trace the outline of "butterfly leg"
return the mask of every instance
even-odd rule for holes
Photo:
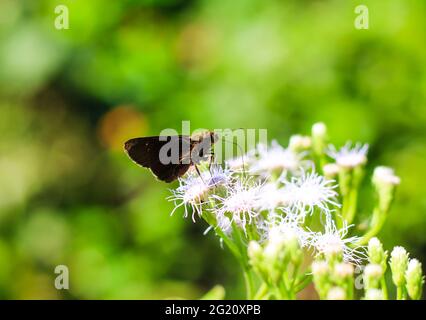
[[[212,148],[210,155],[209,165],[208,166],[211,177],[212,176],[211,172],[211,168],[214,163],[215,157],[215,155],[213,150]]]
[[[206,183],[204,180],[198,167],[195,163],[194,165],[195,169],[197,173],[203,182],[205,185]]]

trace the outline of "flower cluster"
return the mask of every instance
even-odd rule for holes
[[[295,299],[297,293],[313,281],[320,299],[354,299],[354,268],[368,262],[363,274],[365,289],[364,299],[385,299],[387,295],[384,279],[387,263],[387,253],[381,249],[381,244],[375,236],[381,229],[390,209],[396,187],[400,181],[391,168],[379,167],[374,170],[372,182],[377,194],[377,203],[364,234],[356,234],[354,226],[358,204],[358,192],[363,179],[367,158],[368,144],[347,144],[339,149],[327,143],[327,127],[320,123],[313,125],[311,136],[294,135],[286,148],[274,140],[270,146],[260,145],[246,154],[226,161],[225,165],[200,166],[201,174],[192,171],[179,180],[179,187],[173,191],[169,199],[175,203],[173,213],[183,206],[185,217],[191,213],[194,222],[199,218],[205,220],[235,256],[241,262],[246,282],[248,298]],[[393,250],[390,264],[393,280],[398,290],[398,298],[420,299],[423,278],[420,261],[413,259],[408,262],[408,254],[401,253],[398,247]]]

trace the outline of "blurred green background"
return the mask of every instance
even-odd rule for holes
[[[182,218],[182,210],[170,218],[172,204],[166,201],[171,186],[156,181],[147,170],[142,170],[128,160],[122,150],[122,142],[133,136],[158,134],[164,128],[180,129],[182,120],[191,120],[191,128],[267,128],[269,139],[275,138],[284,144],[292,133],[308,133],[313,121],[323,121],[328,125],[332,141],[339,145],[348,139],[371,144],[369,170],[379,164],[393,166],[402,180],[392,212],[380,236],[388,250],[399,243],[425,263],[426,257],[426,0],[331,1],[309,0],[270,1],[254,0],[129,0],[113,1],[89,0],[0,0],[0,298],[119,299],[165,298],[170,297],[197,298],[218,282],[227,288],[227,298],[244,298],[239,267],[213,234],[202,236],[206,225]],[[70,290],[57,291],[54,287],[54,267],[59,264],[68,265],[70,272]],[[354,8],[361,3],[369,7],[370,27],[367,31],[354,29]],[[55,7],[62,3],[69,8],[69,30],[55,30]],[[371,191],[367,189],[361,207],[367,214],[372,206]]]

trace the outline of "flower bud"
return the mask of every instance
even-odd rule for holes
[[[294,231],[288,230],[285,235],[284,238],[284,243],[285,249],[289,255],[292,263],[296,265],[300,263],[303,258],[303,253],[300,246],[299,240],[297,235]]]
[[[365,287],[367,289],[378,288],[379,286],[380,281],[383,275],[383,268],[378,264],[369,264],[365,267],[363,275]]]
[[[321,122],[317,122],[319,123],[315,123],[312,127],[312,145],[314,153],[318,155],[322,155],[324,152],[326,146],[327,136],[327,129],[325,124]]]
[[[379,200],[379,207],[382,212],[387,212],[389,209],[393,199],[396,186],[400,183],[400,178],[395,175],[393,169],[384,166],[380,166],[375,168],[372,179],[373,184],[375,187],[378,194]]]
[[[285,235],[281,234],[279,230],[275,229],[271,229],[269,235],[269,239],[266,246],[264,250],[264,254],[265,260],[272,261],[276,260],[281,258],[284,252],[285,242]]]
[[[295,152],[299,152],[307,150],[311,147],[311,142],[312,144],[311,138],[308,136],[297,135],[293,135],[290,137],[289,144],[289,149]]]
[[[405,273],[407,268],[408,260],[408,254],[404,248],[400,246],[395,246],[391,253],[390,266],[392,273],[392,279],[395,285],[399,287],[403,286],[405,283]]]
[[[326,125],[322,122],[316,122],[312,127],[312,135],[314,138],[325,139],[327,134],[327,129]]]
[[[365,297],[364,299],[367,300],[383,300],[383,294],[382,290],[378,289],[371,288],[371,289],[366,290]]]
[[[344,283],[352,277],[354,273],[354,269],[352,265],[348,263],[339,263],[334,266],[333,275],[339,285]]]
[[[328,265],[326,261],[321,261],[321,260],[319,261],[314,261],[312,264],[312,271],[314,278],[321,278],[328,275],[329,269]]]
[[[340,168],[337,164],[333,163],[330,163],[323,166],[323,172],[326,179],[330,180],[336,178],[340,170]]]
[[[334,287],[330,289],[327,295],[327,300],[345,300],[346,298],[346,292],[343,288],[339,287]]]
[[[385,272],[387,268],[387,259],[388,255],[387,251],[384,251],[383,248],[382,244],[379,240],[378,238],[374,237],[372,238],[371,238],[368,244],[368,252],[369,262],[373,264],[378,264],[382,266],[383,272]]]
[[[339,243],[334,243],[332,242],[328,244],[327,245],[323,250],[326,260],[332,263],[339,262],[343,261],[343,249],[341,244]]]
[[[253,240],[249,242],[248,249],[248,255],[250,264],[256,269],[260,269],[261,267],[263,250],[259,243]]]
[[[392,168],[383,166],[380,166],[375,168],[373,175],[373,182],[376,186],[385,185],[399,185],[400,183],[400,178],[394,174],[394,170]]]
[[[321,298],[325,298],[329,287],[329,267],[327,262],[325,261],[314,261],[311,266],[313,277],[313,281],[315,285],[315,287]]]
[[[424,278],[422,274],[422,270],[421,263],[416,259],[410,259],[405,275],[407,291],[411,299],[416,300],[420,300],[422,293],[422,289],[424,282]]]
[[[285,262],[287,255],[285,248],[285,237],[278,232],[270,232],[268,242],[263,252],[264,265],[272,281],[275,282],[279,281],[285,266]]]

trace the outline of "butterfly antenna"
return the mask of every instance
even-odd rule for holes
[[[243,176],[245,179],[246,175],[245,167],[244,156],[244,151],[241,146],[237,143],[236,142],[227,140],[223,137],[223,139],[225,142],[232,143],[232,144],[237,146],[240,151],[241,155],[242,164],[243,172]]]
[[[205,185],[207,185],[201,174],[201,173],[197,165],[195,163],[194,165],[195,169],[201,180],[202,180]]]

